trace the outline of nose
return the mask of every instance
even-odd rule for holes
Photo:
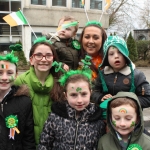
[[[126,124],[124,120],[121,120],[120,122],[120,126],[126,126]]]
[[[46,61],[46,56],[43,56],[42,60],[40,61]]]
[[[7,80],[8,78],[7,74],[5,73],[3,73],[2,76],[1,80],[2,79],[3,80]]]
[[[79,103],[82,103],[82,97],[79,95],[77,99],[78,104]]]
[[[117,53],[115,53],[115,58],[118,58],[119,56],[119,54]]]
[[[92,37],[89,39],[90,44],[91,43],[94,43],[94,41]]]

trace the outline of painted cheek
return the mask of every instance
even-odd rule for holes
[[[132,121],[131,125],[130,126],[131,128],[135,126],[135,121]]]
[[[11,76],[9,79],[10,82],[13,82],[15,78],[13,77],[15,76]]]
[[[116,121],[112,120],[112,124],[116,127]]]

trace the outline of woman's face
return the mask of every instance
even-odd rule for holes
[[[102,45],[102,33],[101,29],[97,28],[99,27],[92,26],[87,27],[85,28],[82,40],[82,44],[83,48],[87,53],[88,55],[93,56],[99,55],[98,54],[100,49]]]
[[[34,66],[36,74],[38,72],[49,72],[50,68],[52,67],[53,59],[53,55],[52,51],[49,46],[42,44],[38,46],[37,46],[33,54],[30,58],[30,63],[33,67]]]

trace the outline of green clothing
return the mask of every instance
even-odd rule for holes
[[[50,74],[48,75],[44,84],[44,85],[41,84],[36,76],[35,72],[33,67],[30,67],[30,70],[18,76],[16,80],[15,79],[15,84],[18,85],[27,84],[30,90],[30,97],[32,101],[33,111],[34,123],[34,127],[35,137],[36,145],[38,145],[41,132],[42,132],[43,126],[48,117],[51,110],[52,101],[50,97],[50,92],[52,88],[54,83],[53,76]]]
[[[107,115],[107,124],[109,129],[109,133],[108,133],[100,138],[98,145],[98,150],[129,150],[132,148],[130,147],[135,147],[135,148],[139,146],[143,149],[141,150],[149,150],[150,148],[150,137],[143,133],[144,127],[143,116],[141,107],[139,101],[137,97],[134,93],[130,92],[120,92],[115,96],[108,102],[108,107],[106,108],[109,108],[110,103],[117,98],[122,97],[127,97],[137,102],[139,113],[141,115],[138,115],[139,119],[138,123],[135,125],[134,129],[131,133],[128,140],[127,144],[118,136],[119,134],[113,127],[110,115]],[[107,114],[111,114],[109,109],[107,109]]]

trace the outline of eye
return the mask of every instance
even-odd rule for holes
[[[7,71],[7,74],[10,75],[14,74],[14,72],[12,71]]]
[[[86,96],[88,94],[86,92],[82,92],[81,94],[82,96]]]
[[[89,39],[91,37],[89,35],[85,35],[84,38]]]
[[[107,54],[111,56],[115,53],[111,52],[109,53]]]
[[[116,117],[118,118],[113,118],[116,120],[120,120],[120,118]]]
[[[71,93],[70,96],[75,97],[78,95],[75,93]]]
[[[68,31],[72,30],[70,28],[66,28],[67,32]]]
[[[95,40],[99,39],[99,36],[96,35],[92,38]]]
[[[0,75],[2,75],[2,73],[4,72],[0,71]]]

